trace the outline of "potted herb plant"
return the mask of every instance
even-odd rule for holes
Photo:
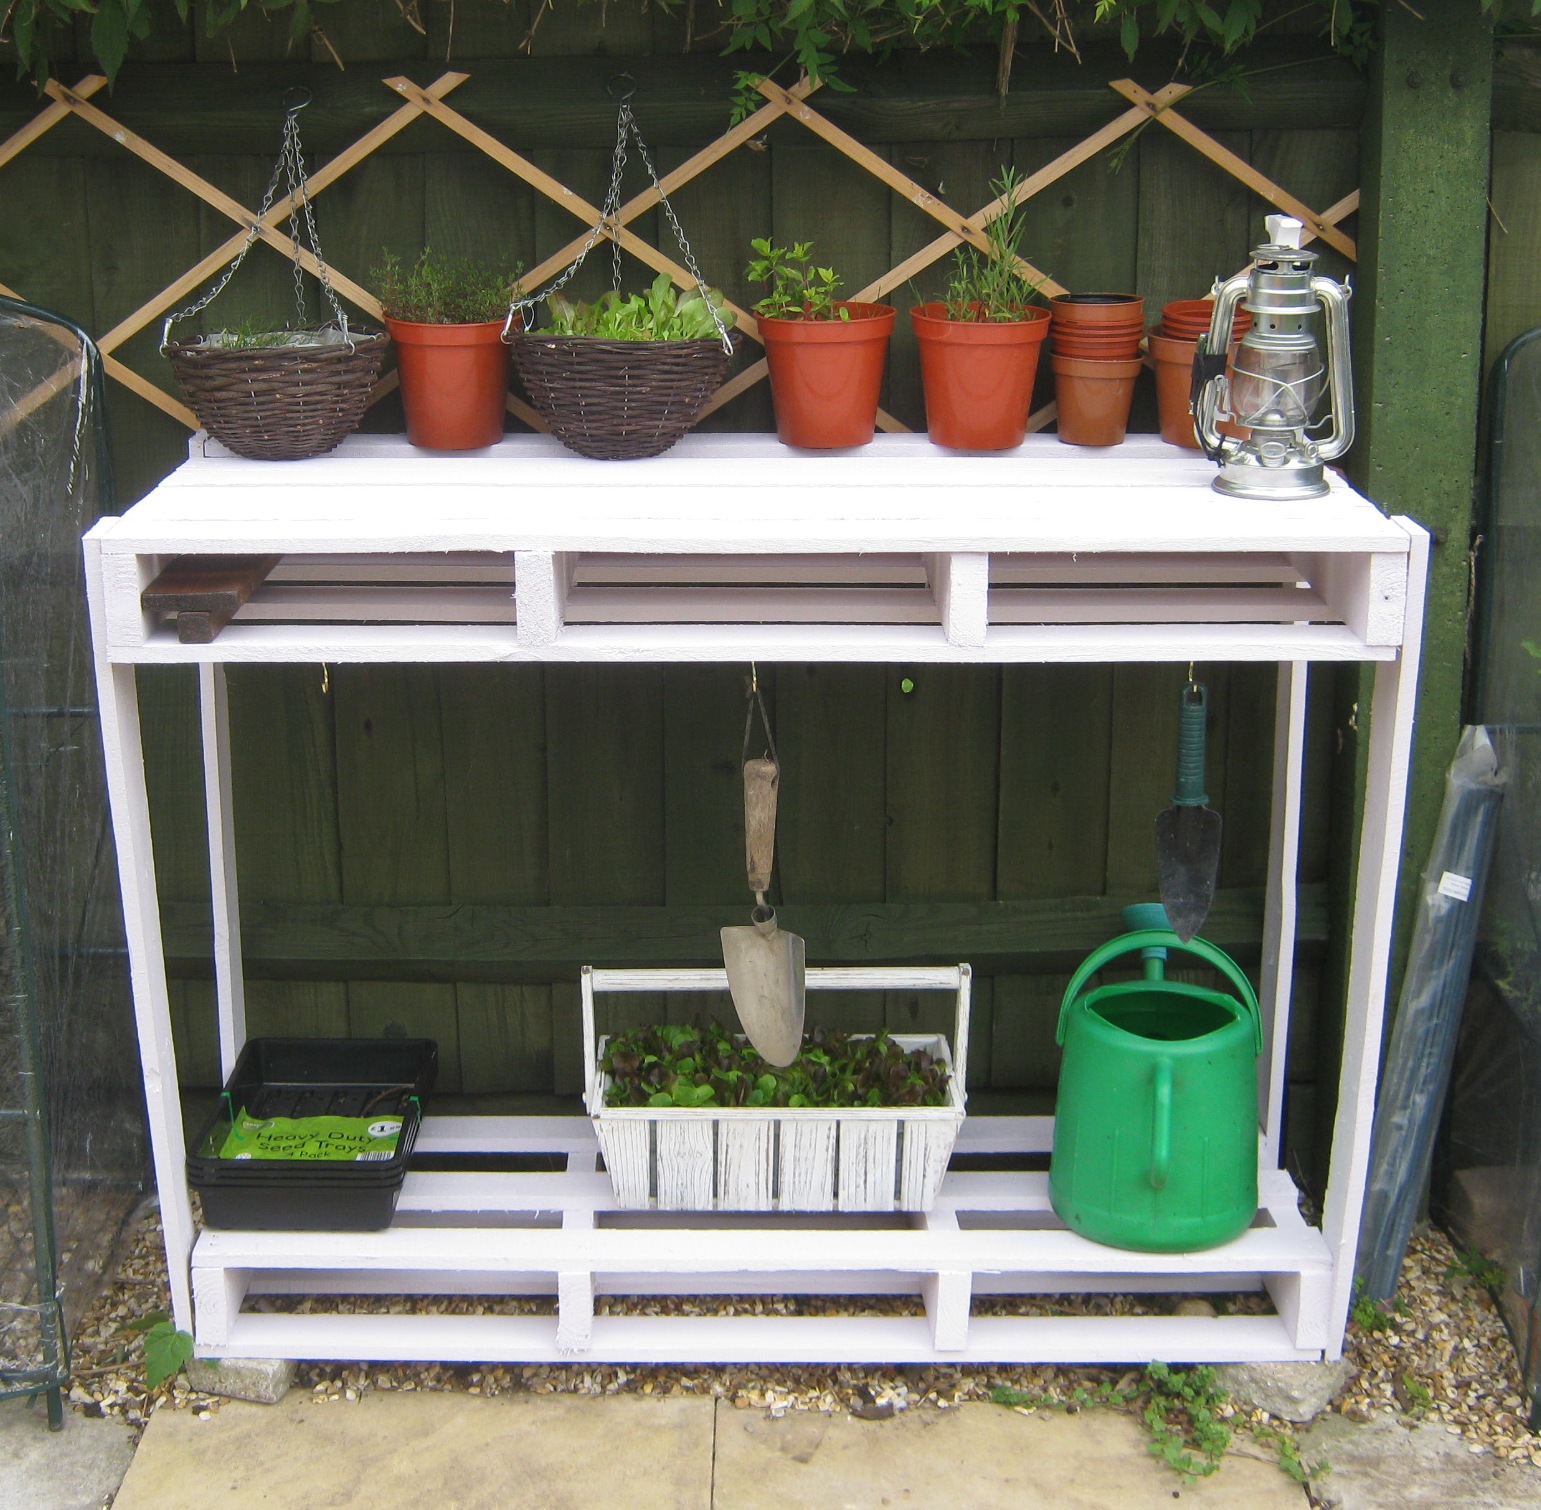
[[[388,329],[395,342],[408,438],[413,445],[436,450],[470,450],[492,445],[502,437],[509,375],[509,353],[501,337],[509,308],[519,292],[519,265],[510,269],[469,259],[445,257],[426,248],[414,264],[406,266],[392,253],[386,251],[373,274]]]
[[[597,459],[633,459],[660,454],[687,432],[723,379],[734,342],[722,312],[726,302],[720,292],[703,284],[680,292],[667,273],[659,273],[644,295],[611,290],[592,302],[574,303],[554,292],[546,300],[551,326],[513,336],[513,361],[531,402],[563,443],[580,454]]]
[[[812,242],[799,242],[786,249],[765,238],[750,241],[755,255],[746,272],[750,281],[767,286],[769,292],[753,306],[766,353],[779,439],[789,445],[813,449],[847,448],[868,443],[874,435],[879,393],[895,311],[889,305],[837,300],[834,296],[841,283],[833,268],[818,266],[811,261]]]
[[[1007,206],[987,224],[988,251],[967,244],[957,250],[943,300],[915,306],[910,313],[919,348],[928,430],[936,444],[964,450],[1002,450],[1020,445],[1024,439],[1041,349],[1049,328],[1049,309],[1031,304],[1038,283],[1025,281],[1017,269],[1024,214],[1015,201],[1020,179],[1007,167],[992,187]]]

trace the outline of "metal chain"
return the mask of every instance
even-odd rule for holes
[[[337,298],[321,250],[313,216],[297,122],[298,113],[309,103],[309,96],[286,109],[281,146],[267,189],[241,248],[216,284],[200,299],[165,319],[161,347],[163,353],[170,339],[172,324],[205,310],[226,288],[261,235],[261,225],[273,205],[281,178],[285,180],[289,197],[293,200],[287,222],[290,240],[298,247],[302,220],[306,239],[318,265],[320,284],[345,339],[349,333],[347,317]],[[297,326],[305,326],[303,271],[299,256],[292,257]]]
[[[617,116],[617,131],[610,182],[599,219],[575,258],[558,277],[537,293],[512,301],[502,337],[509,341],[515,313],[534,307],[561,289],[575,274],[608,226],[611,243],[614,287],[619,292],[622,277],[620,232],[621,186],[627,158],[627,139],[634,143],[680,249],[684,261],[709,312],[725,350],[732,355],[733,341],[708,289],[673,207],[662,189],[654,163],[636,125],[630,103],[630,89],[620,97]]]

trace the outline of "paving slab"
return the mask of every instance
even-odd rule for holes
[[[1357,1423],[1335,1414],[1323,1417],[1299,1438],[1300,1456],[1308,1465],[1325,1458],[1331,1470],[1311,1483],[1313,1502],[1322,1510],[1536,1510],[1541,1504],[1541,1470],[1529,1464],[1506,1463],[1487,1452],[1473,1454],[1470,1442],[1441,1425],[1386,1414],[1368,1423]]]
[[[1217,1474],[1189,1485],[1149,1454],[1144,1429],[1129,1416],[1112,1410],[1036,1411],[1028,1415],[981,1402],[941,1411],[912,1411],[878,1422],[841,1415],[790,1414],[777,1420],[761,1412],[720,1408],[716,1431],[715,1510],[922,1510],[1174,1510],[1174,1506],[1204,1507],[1208,1510],[1308,1510],[1306,1492],[1271,1463],[1228,1455]]]
[[[217,1504],[259,1510],[593,1510],[602,1505],[631,1510],[710,1510],[714,1401],[704,1397],[647,1398],[508,1395],[489,1400],[451,1392],[370,1393],[357,1402],[322,1402],[298,1393],[273,1406],[228,1402],[203,1420],[191,1411],[158,1411],[151,1419],[113,1510],[205,1510]]]
[[[0,1402],[0,1505],[9,1510],[96,1510],[109,1503],[135,1452],[135,1428],[111,1418],[89,1418],[66,1406],[62,1431],[48,1430],[45,1401],[19,1397]]]

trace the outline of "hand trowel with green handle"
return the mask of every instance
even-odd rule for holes
[[[1172,805],[1156,817],[1157,858],[1161,900],[1171,928],[1185,944],[1193,938],[1206,919],[1213,900],[1220,855],[1222,822],[1220,815],[1209,807],[1205,784],[1207,689],[1191,678],[1180,694],[1177,782]]]
[[[805,1007],[805,942],[800,936],[779,930],[775,910],[765,900],[773,865],[779,767],[773,759],[757,759],[744,762],[747,882],[756,899],[749,925],[725,927],[720,930],[730,994],[749,1042],[771,1065],[786,1066],[796,1058],[802,1042]]]

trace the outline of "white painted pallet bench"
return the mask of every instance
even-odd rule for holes
[[[399,437],[353,437],[330,456],[302,463],[247,463],[196,437],[189,461],[122,518],[102,520],[84,542],[108,777],[175,1317],[204,1355],[461,1360],[1127,1361],[1321,1358],[1341,1350],[1368,1153],[1422,617],[1428,537],[1413,521],[1387,518],[1336,478],[1329,497],[1289,506],[1227,500],[1210,491],[1211,466],[1150,437],[1088,453],[1040,436],[1001,456],[946,454],[920,436],[881,436],[857,453],[796,454],[766,436],[701,435],[648,462],[588,463],[535,435],[462,457],[415,452]],[[719,1214],[619,1210],[587,1119],[428,1117],[417,1148],[425,1154],[560,1154],[560,1170],[409,1172],[393,1226],[377,1234],[195,1232],[188,1191],[133,669],[140,664],[196,665],[201,690],[221,1054],[227,1074],[246,1035],[224,667],[259,662],[794,661],[1016,662],[1251,660],[1280,663],[1262,989],[1260,1216],[1235,1243],[1196,1255],[1131,1254],[1089,1243],[1059,1226],[1045,1194],[1050,1118],[966,1118],[937,1202],[927,1214]],[[1304,743],[1306,668],[1310,661],[1373,662],[1368,752],[1337,1114],[1321,1227],[1302,1222],[1280,1152]],[[277,567],[209,643],[182,643],[174,617],[144,611],[140,594],[171,560],[188,555],[274,555]],[[975,1299],[1079,1291],[1267,1291],[1275,1315],[1088,1317],[1003,1315]],[[919,1296],[916,1314],[795,1317],[616,1314],[596,1296],[786,1293]],[[445,1294],[554,1297],[520,1315],[347,1314],[345,1304],[295,1315],[262,1307],[262,1295]]]

